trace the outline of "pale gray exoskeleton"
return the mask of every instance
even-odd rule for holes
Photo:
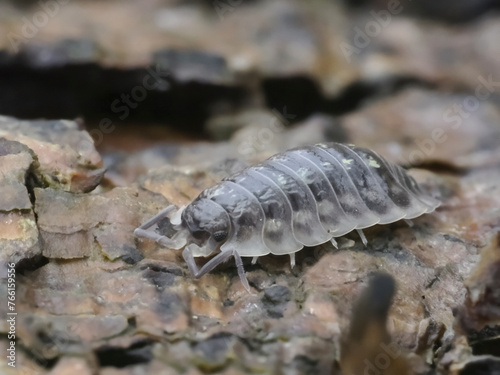
[[[290,255],[292,268],[295,263],[295,253],[305,246],[310,247],[330,241],[336,246],[335,239],[357,229],[365,246],[367,242],[361,229],[378,224],[387,224],[403,219],[408,220],[433,211],[441,202],[422,190],[413,178],[401,167],[390,163],[371,150],[337,143],[327,143],[293,149],[276,155],[255,166],[250,167],[203,191],[192,203],[179,209],[174,206],[169,206],[135,230],[136,235],[151,239],[168,248],[179,249],[184,247],[183,256],[189,268],[195,277],[199,278],[230,258],[234,257],[239,276],[246,289],[250,290],[243,266],[242,257],[252,257],[254,264],[258,257],[269,254]],[[207,257],[217,254],[198,270],[194,257]]]

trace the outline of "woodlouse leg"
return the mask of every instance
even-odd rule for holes
[[[408,219],[404,219],[404,220],[411,229],[414,225],[413,221]]]
[[[243,264],[242,260],[239,254],[235,251],[227,251],[221,252],[216,256],[209,261],[199,269],[191,252],[188,245],[183,251],[182,254],[185,261],[189,269],[195,278],[199,278],[208,273],[221,264],[225,262],[232,256],[234,257],[239,277],[243,285],[248,292],[251,293],[250,287],[244,271]]]
[[[257,260],[258,260],[258,256],[254,256],[256,257],[253,257],[251,263],[252,265],[256,264]]]
[[[362,230],[360,229],[356,229],[356,230],[358,233],[362,241],[362,242],[366,248],[368,242],[367,241],[367,240]]]
[[[335,239],[333,237],[330,241],[335,248],[338,249],[338,245]]]
[[[220,252],[220,253],[205,264],[199,269],[197,265],[189,247],[189,246],[183,250],[182,254],[185,261],[195,278],[199,278],[211,271],[220,264],[221,264],[228,260],[232,255],[231,251]]]
[[[291,253],[290,255],[289,253],[290,259],[290,265],[292,269],[294,268],[295,264],[295,253]]]
[[[235,249],[231,252],[235,259],[235,261],[237,268],[238,274],[243,285],[247,291],[251,294],[250,286],[246,277],[245,271],[243,266],[243,262],[240,256]]]

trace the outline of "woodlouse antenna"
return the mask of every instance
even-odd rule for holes
[[[139,237],[142,237],[150,239],[168,248],[173,249],[179,249],[186,245],[187,240],[187,236],[184,230],[177,231],[170,237],[163,235],[149,229],[153,226],[158,224],[162,220],[166,219],[170,221],[169,215],[177,209],[175,205],[170,205],[161,211],[156,215],[147,221],[139,227],[135,229],[134,234]],[[176,226],[170,225],[171,229]]]

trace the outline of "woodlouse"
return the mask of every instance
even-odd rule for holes
[[[260,256],[269,254],[290,255],[292,268],[295,262],[295,253],[305,246],[311,247],[330,241],[336,246],[334,239],[356,229],[366,245],[366,240],[361,229],[378,224],[387,224],[403,219],[410,219],[432,211],[439,205],[438,201],[422,191],[414,179],[401,167],[390,163],[373,151],[351,145],[328,143],[294,149],[275,155],[261,163],[240,172],[203,191],[192,203],[177,210],[175,206],[169,206],[134,231],[136,235],[150,238],[167,247],[177,249],[184,247],[183,256],[191,272],[198,278],[230,258],[234,256],[240,278],[248,291],[249,287],[244,271],[241,257],[253,257],[253,263]],[[199,270],[193,257],[208,256],[221,251]],[[147,230],[156,224],[156,231]]]

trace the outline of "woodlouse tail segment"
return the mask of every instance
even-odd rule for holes
[[[199,269],[195,261],[193,254],[194,243],[185,248],[182,254],[185,261],[189,269],[195,278],[199,278],[208,273],[214,269],[219,265],[230,259],[228,258],[234,257],[239,277],[243,285],[248,292],[251,293],[251,291],[245,272],[242,259],[236,250],[228,251],[223,251],[218,254],[206,263]]]
[[[172,205],[167,207],[139,227],[135,229],[134,234],[138,237],[143,237],[154,241],[165,247],[172,249],[179,249],[185,246],[187,242],[187,230],[177,230],[172,221],[174,221],[176,216],[181,212],[183,208],[176,212],[176,207]],[[150,229],[156,225],[158,230],[161,227],[166,227],[162,230],[168,232],[166,235]]]

